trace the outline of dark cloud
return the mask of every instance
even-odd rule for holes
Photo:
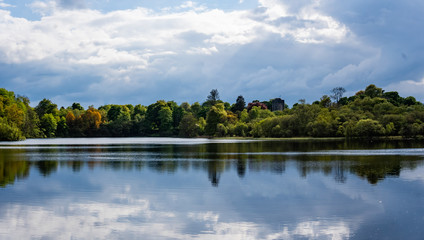
[[[66,9],[80,9],[85,8],[87,7],[86,2],[85,0],[56,0],[59,7]]]

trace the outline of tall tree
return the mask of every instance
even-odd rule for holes
[[[345,88],[341,87],[336,87],[331,90],[331,93],[332,91],[333,95],[331,95],[331,98],[335,100],[336,103],[339,103],[340,99],[342,98],[344,93],[346,92]]]
[[[216,132],[218,123],[222,123],[226,122],[227,114],[222,103],[221,103],[214,106],[212,106],[207,115],[206,121],[205,132],[206,134],[210,136],[214,136]]]
[[[241,95],[237,97],[236,102],[233,106],[232,111],[234,112],[238,111],[242,112],[246,105],[246,103],[244,97]]]
[[[213,89],[209,92],[211,93],[207,96],[207,102],[210,102],[212,106],[216,104],[219,99],[220,101],[219,93],[217,89]]]

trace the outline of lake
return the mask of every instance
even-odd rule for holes
[[[252,140],[240,140],[156,138],[94,138],[90,139],[35,139],[18,142],[0,142],[0,239],[255,239],[424,239],[424,150],[422,141],[394,141],[378,142],[334,140]]]

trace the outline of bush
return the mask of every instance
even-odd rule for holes
[[[370,119],[362,119],[355,124],[354,131],[355,135],[361,137],[366,137],[370,138],[383,135],[385,131],[383,127],[378,121]]]
[[[1,123],[0,121],[0,140],[3,141],[13,141],[24,140],[25,138],[22,134],[21,130],[19,128],[12,126],[9,125],[5,123]]]

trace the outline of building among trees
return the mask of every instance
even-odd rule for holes
[[[283,111],[284,109],[285,104],[284,100],[283,100],[280,98],[276,98],[272,100],[272,106],[271,110],[274,111]]]

